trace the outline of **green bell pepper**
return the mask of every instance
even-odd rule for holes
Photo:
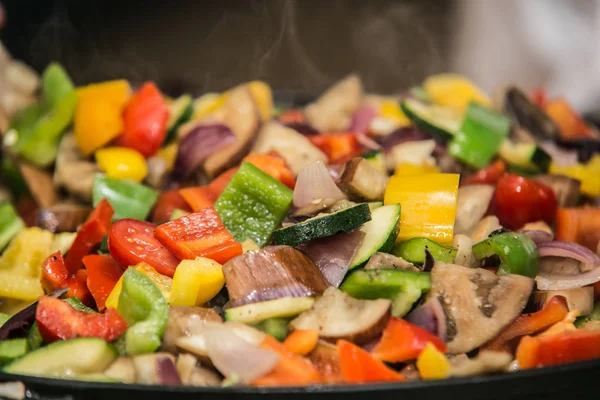
[[[497,274],[517,274],[533,278],[539,273],[539,253],[536,245],[528,236],[514,232],[505,232],[490,237],[474,245],[472,248],[474,256],[479,260],[495,255],[499,256],[500,264]]]
[[[55,62],[48,65],[42,74],[42,82],[44,99],[48,107],[57,107],[66,96],[75,91],[75,86],[67,73],[61,65]]]
[[[503,140],[508,134],[510,130],[510,121],[507,117],[487,108],[472,102],[468,108],[461,127],[448,144],[448,151],[452,156],[469,165],[476,168],[482,168],[490,163],[490,162],[499,149]]]
[[[80,311],[88,313],[96,313],[96,311],[90,308],[85,305],[76,297],[70,297],[63,300],[74,308],[76,311]]]
[[[28,345],[31,350],[35,350],[41,347],[44,343],[40,333],[39,328],[36,322],[34,322],[29,330],[27,338]]]
[[[279,341],[284,341],[288,334],[288,326],[291,318],[271,318],[262,321],[254,325],[254,327],[267,334],[274,337]]]
[[[350,274],[341,285],[340,289],[355,298],[362,299],[373,299],[386,298],[392,300],[392,315],[400,318],[406,315],[423,294],[431,288],[431,280],[429,272],[417,272],[395,269],[371,269],[369,270],[358,270]]]
[[[272,177],[248,162],[244,162],[233,176],[216,202],[214,206],[225,226],[233,235],[237,242],[241,242],[249,238],[253,240],[258,246],[262,247],[268,243],[274,230],[280,225],[287,213],[293,199],[293,191]]]
[[[584,325],[588,322],[593,321],[599,321],[600,319],[600,302],[596,302],[594,305],[592,312],[588,315],[584,316],[580,316],[575,319],[574,325],[578,328],[582,327]]]
[[[0,252],[4,249],[16,234],[25,226],[24,223],[9,201],[0,201]]]
[[[5,340],[0,342],[0,365],[4,365],[26,354],[29,350],[29,348],[27,340],[23,338],[13,339]]]
[[[128,268],[123,275],[122,289],[119,299],[118,310],[130,326],[125,334],[125,347],[127,354],[132,355],[155,352],[161,344],[161,338],[167,324],[169,307],[161,292],[155,284],[145,275],[133,268]]]
[[[392,254],[414,264],[422,265],[425,261],[425,250],[428,250],[436,261],[450,263],[454,262],[457,253],[457,249],[443,246],[431,240],[424,238],[414,238],[398,243],[392,250]]]
[[[113,221],[125,218],[132,218],[142,220],[146,219],[155,203],[158,197],[157,191],[145,185],[128,180],[111,179],[102,174],[97,174],[94,181],[93,188],[93,203],[95,207],[105,197],[114,209]]]
[[[24,179],[18,167],[11,156],[5,152],[0,152],[0,175],[2,178],[2,185],[12,193],[14,199],[18,200],[20,198],[30,193],[27,183]]]

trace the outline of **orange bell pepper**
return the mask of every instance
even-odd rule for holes
[[[217,198],[222,193],[226,186],[228,184],[232,177],[237,171],[240,167],[235,167],[226,171],[221,174],[211,182],[208,186],[209,188],[215,195]]]
[[[188,204],[192,211],[196,212],[200,210],[205,208],[212,207],[218,196],[213,193],[208,186],[200,186],[198,187],[193,187],[181,189],[180,188],[179,193],[184,200]]]
[[[294,189],[295,183],[295,179],[292,172],[285,163],[283,159],[278,156],[267,154],[251,153],[241,162],[249,162],[279,181],[291,189]]]
[[[279,116],[279,121],[283,124],[290,124],[294,123],[301,124],[306,123],[306,117],[301,109],[289,109],[282,112]]]
[[[444,353],[447,351],[447,347],[441,338],[425,330],[402,319],[392,317],[383,332],[380,342],[372,350],[371,355],[376,359],[388,362],[402,362],[416,359],[429,343],[433,345],[440,351]]]
[[[543,309],[534,313],[520,315],[495,338],[486,344],[482,349],[497,351],[512,351],[511,344],[513,340],[526,335],[531,335],[542,331],[565,318],[569,311],[565,299],[560,296],[554,296]]]
[[[308,360],[293,353],[285,346],[272,337],[267,335],[259,347],[276,352],[281,357],[274,370],[253,382],[253,386],[302,386],[322,383],[323,380],[318,371]]]
[[[108,256],[91,254],[82,258],[87,271],[87,286],[96,303],[98,310],[101,311],[105,309],[105,302],[108,297],[124,272],[122,268],[116,263],[112,257]]]
[[[596,253],[600,237],[600,208],[596,207],[584,207],[582,208],[558,208],[556,216],[556,238],[563,241],[579,243]]]
[[[295,330],[284,340],[283,344],[288,350],[297,355],[306,356],[313,351],[317,344],[319,339],[319,335],[317,331],[311,330]]]
[[[563,139],[571,140],[572,139],[594,138],[595,136],[590,128],[581,117],[570,105],[564,98],[557,99],[548,101],[544,108],[546,112],[552,120],[556,123],[560,130],[560,134]]]
[[[397,382],[406,380],[403,375],[393,370],[361,348],[350,343],[344,340],[338,340],[337,345],[340,362],[340,367],[343,378],[346,383],[390,382]]]
[[[184,198],[180,194],[178,189],[163,192],[158,197],[152,212],[151,220],[156,223],[161,223],[169,220],[174,210],[179,209],[188,212],[192,211],[192,210]]]
[[[307,137],[312,143],[327,155],[330,164],[342,164],[354,157],[364,153],[355,133],[330,133],[328,134],[312,135]]]

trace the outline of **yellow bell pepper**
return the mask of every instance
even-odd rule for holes
[[[173,280],[171,278],[159,273],[152,267],[143,262],[131,267],[135,269],[149,277],[161,292],[165,300],[169,301],[172,291]],[[118,308],[118,302],[122,289],[122,283],[123,277],[121,277],[111,292],[106,301],[105,304],[107,308]]]
[[[444,245],[448,245],[452,243],[457,204],[457,196],[459,181],[459,174],[428,174],[424,175],[402,176],[392,176],[387,185],[384,198],[384,205],[401,204],[401,216],[400,231],[397,238],[397,242],[416,237],[423,237]]]
[[[118,179],[125,179],[140,182],[145,178],[148,172],[145,159],[143,155],[134,149],[122,147],[106,147],[96,151],[95,155],[96,161],[100,169],[105,172],[109,178]]]
[[[261,248],[251,239],[248,238],[241,242],[242,249],[244,253],[251,251],[258,250]]]
[[[416,364],[417,368],[422,379],[443,379],[448,377],[451,367],[451,365],[443,353],[438,350],[435,346],[430,343],[427,343],[426,347],[422,350],[417,359]]]
[[[261,116],[263,122],[268,120],[272,118],[273,112],[273,105],[272,92],[270,86],[264,82],[260,81],[253,81],[248,83],[248,87],[259,109]]]
[[[578,180],[581,182],[581,191],[582,193],[591,197],[595,197],[600,196],[600,155],[596,154],[585,164],[579,163],[572,166],[562,166],[552,163],[549,170],[549,174],[560,174],[568,176]]]
[[[198,306],[204,304],[218,294],[223,287],[225,282],[222,267],[219,263],[207,258],[198,257],[194,260],[185,260],[181,261],[176,270],[173,278],[173,288],[170,299],[170,304],[176,306]]]
[[[380,103],[379,113],[382,117],[393,120],[399,127],[407,126],[411,124],[410,120],[406,116],[402,111],[397,101],[393,100],[382,100]]]
[[[193,105],[194,109],[192,120],[198,120],[203,118],[211,114],[219,108],[223,106],[228,98],[227,94],[212,93],[208,93],[203,95],[195,100]]]
[[[423,87],[434,103],[439,105],[453,108],[462,111],[466,110],[470,102],[473,101],[481,105],[489,107],[492,105],[488,96],[472,82],[459,74],[446,73],[431,76],[424,81]]]
[[[128,82],[124,80],[117,80],[91,85],[77,89],[78,103],[74,118],[74,130],[77,144],[82,154],[87,157],[99,148],[103,146],[123,132],[123,126],[122,111],[131,95],[131,88]]]
[[[440,173],[439,168],[435,165],[430,165],[426,164],[422,165],[418,165],[410,163],[402,163],[397,166],[394,175],[397,176],[410,176],[427,174],[431,174]]]
[[[166,164],[167,172],[169,172],[173,169],[178,149],[178,142],[173,142],[165,147],[160,149],[157,156],[165,160]]]

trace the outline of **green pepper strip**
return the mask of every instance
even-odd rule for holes
[[[96,313],[96,311],[91,308],[90,308],[85,305],[76,297],[70,297],[63,300],[74,308],[76,311],[80,311],[88,313]]]
[[[25,226],[24,223],[9,201],[0,201],[0,252],[4,249],[16,234]]]
[[[578,328],[582,327],[582,326],[588,322],[592,321],[596,321],[600,320],[600,302],[596,302],[591,313],[589,315],[577,317],[574,323],[574,325]]]
[[[0,366],[8,363],[15,359],[20,357],[26,354],[29,350],[28,344],[27,340],[23,338],[13,339],[5,340],[0,342]]]
[[[119,299],[118,310],[130,326],[125,334],[125,347],[127,354],[132,355],[155,352],[161,344],[161,338],[167,323],[169,307],[160,290],[147,276],[130,267],[123,275],[122,290]]]
[[[474,245],[472,248],[475,257],[479,260],[495,255],[500,258],[500,264],[498,274],[516,274],[534,278],[539,273],[539,254],[536,245],[528,236],[513,232],[507,232],[493,236]]]
[[[248,162],[244,162],[239,169],[233,176],[214,206],[226,228],[232,233],[236,241],[240,242],[250,238],[260,247],[268,243],[274,230],[281,224],[292,202],[293,191],[272,177]]]
[[[424,238],[414,238],[398,243],[392,250],[392,254],[414,264],[422,265],[425,261],[425,250],[428,250],[436,261],[450,263],[454,262],[457,253],[457,249],[443,246],[431,240]]]
[[[44,343],[40,333],[39,328],[36,322],[34,322],[29,330],[27,338],[28,345],[31,350],[35,350],[41,347]]]
[[[475,168],[482,168],[487,165],[498,151],[501,145],[502,141],[508,134],[510,130],[510,120],[506,117],[485,107],[479,105],[475,103],[471,103],[468,108],[460,130],[455,135],[448,145],[448,151],[454,157]]]
[[[95,207],[105,197],[114,209],[113,221],[125,218],[132,218],[142,220],[146,219],[158,197],[158,193],[153,189],[147,186],[132,181],[112,179],[101,174],[97,174],[94,181],[93,190],[93,203]]]

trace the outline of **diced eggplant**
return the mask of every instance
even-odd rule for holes
[[[53,184],[52,179],[52,175],[45,170],[23,162],[18,163],[19,170],[29,189],[37,205],[43,208],[47,208],[55,204],[59,201],[60,197]]]
[[[532,301],[536,309],[542,309],[554,296],[561,296],[565,298],[569,311],[578,311],[582,317],[591,314],[594,306],[594,288],[590,286],[563,290],[537,291],[533,292]]]
[[[119,381],[125,383],[136,383],[136,370],[134,366],[133,359],[130,357],[118,357],[108,368],[103,374],[108,377]]]
[[[386,326],[390,316],[391,301],[387,299],[367,300],[358,300],[333,287],[329,287],[319,299],[314,303],[313,307],[290,322],[290,328],[294,330],[303,329],[309,329],[318,331],[321,338],[334,342],[340,339],[345,339],[358,344],[365,344],[377,337]]]
[[[376,201],[383,200],[387,183],[389,178],[384,174],[372,166],[368,161],[361,157],[356,157],[346,163],[338,185],[349,197],[357,200]]]
[[[313,351],[309,354],[308,358],[320,373],[326,383],[335,384],[343,383],[343,378],[340,367],[339,358],[339,354],[336,346],[326,341],[320,340],[319,341]]]
[[[535,177],[534,179],[550,187],[554,192],[560,207],[573,207],[577,205],[581,192],[580,193],[581,182],[568,176],[550,174],[552,175],[543,175]]]
[[[495,186],[489,185],[478,184],[476,185],[469,185],[460,187],[458,191],[458,197],[456,215],[456,219],[454,229],[455,234],[465,234],[471,231],[475,226],[484,216],[488,208],[495,190]]]
[[[66,232],[75,232],[79,226],[85,221],[91,211],[90,207],[72,203],[63,202],[55,204],[50,207],[37,210],[36,215],[36,226],[50,231],[55,233]]]
[[[369,260],[363,269],[398,269],[411,271],[416,272],[421,271],[411,263],[399,257],[397,257],[391,254],[376,252]]]
[[[181,379],[175,366],[175,357],[168,353],[156,353],[152,354],[137,355],[133,357],[133,363],[135,370],[137,383],[156,385],[177,385],[181,384]]]
[[[180,337],[186,337],[192,335],[194,329],[196,324],[207,322],[214,322],[218,323],[222,321],[221,317],[213,310],[208,308],[185,306],[171,306],[169,310],[169,315],[167,325],[164,334],[162,344],[162,349],[170,353],[178,354],[176,342]]]
[[[55,165],[54,178],[54,185],[59,188],[64,188],[67,192],[88,203],[92,202],[92,192],[95,174],[100,171],[99,167],[95,163],[84,158],[81,154],[77,145],[75,137],[72,133],[67,133],[63,137],[59,146]]]
[[[526,95],[514,86],[510,86],[505,89],[502,107],[503,111],[520,127],[526,130],[532,134],[537,138],[543,140],[552,140],[560,137],[560,132],[558,127],[550,117],[540,108],[528,99]]]
[[[182,354],[177,358],[176,367],[183,385],[200,386],[219,386],[222,381],[221,377],[216,373],[210,369],[204,368],[198,365],[198,360],[190,354]]]

